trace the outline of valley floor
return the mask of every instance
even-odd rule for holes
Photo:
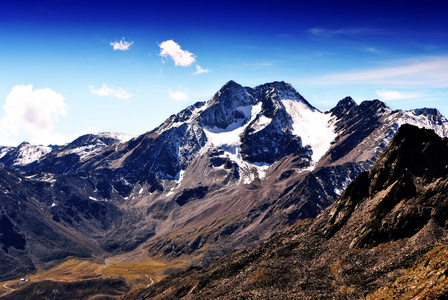
[[[167,273],[181,269],[186,266],[186,262],[178,260],[167,261],[163,260],[156,260],[150,257],[142,250],[138,250],[122,255],[111,257],[103,261],[74,258],[68,258],[63,262],[49,269],[40,269],[34,274],[25,277],[3,282],[0,282],[0,298],[20,291],[45,281],[51,281],[63,283],[72,283],[93,280],[97,279],[102,280],[117,279],[124,280],[125,284],[129,287],[128,291],[123,291],[123,293],[115,296],[119,299],[128,293],[146,288],[167,276]]]

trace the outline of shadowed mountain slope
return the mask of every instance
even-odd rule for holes
[[[442,139],[431,130],[420,129],[409,125],[403,125],[370,171],[361,173],[348,187],[339,199],[316,218],[300,221],[285,231],[268,240],[255,249],[237,252],[217,261],[205,269],[192,268],[180,274],[172,276],[136,295],[133,299],[244,299],[275,299],[360,298],[381,299],[399,296],[436,298],[445,299],[448,295],[448,269],[445,263],[448,246],[448,139]]]
[[[4,149],[4,164],[15,171],[4,169],[0,181],[1,220],[8,229],[4,236],[12,236],[14,243],[10,244],[4,239],[0,239],[1,257],[6,263],[0,265],[0,279],[11,278],[31,271],[40,266],[49,266],[69,256],[104,257],[134,251],[163,259],[181,259],[193,264],[207,265],[226,254],[257,245],[301,219],[316,216],[339,197],[352,180],[363,171],[368,170],[402,124],[409,123],[433,129],[442,137],[448,134],[448,122],[436,109],[392,110],[379,100],[365,101],[358,105],[349,97],[340,101],[335,108],[327,112],[321,112],[304,99],[290,84],[283,82],[268,83],[252,88],[229,81],[208,102],[199,102],[170,117],[154,130],[128,140],[119,135],[109,134],[85,135],[66,145],[52,148],[48,153],[39,152],[32,160],[15,160],[24,152],[15,150],[35,148]]]

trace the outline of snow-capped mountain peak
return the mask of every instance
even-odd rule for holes
[[[446,137],[448,128],[447,120],[437,110],[427,109],[393,111],[379,100],[365,101],[358,105],[349,97],[343,99],[330,111],[322,112],[311,105],[289,84],[282,82],[267,83],[254,88],[241,86],[231,80],[207,102],[199,102],[170,117],[155,129],[123,143],[128,137],[106,133],[82,136],[70,143],[54,149],[33,162],[23,166],[9,165],[12,169],[33,173],[21,176],[12,171],[0,169],[3,182],[1,196],[12,204],[7,209],[16,210],[18,201],[23,202],[26,193],[14,198],[12,192],[21,180],[30,193],[28,200],[45,221],[53,220],[58,228],[72,228],[108,251],[116,252],[120,249],[134,249],[147,241],[156,246],[144,245],[151,255],[178,257],[185,254],[210,260],[237,248],[249,247],[300,219],[314,217],[344,193],[344,189],[362,172],[368,170],[387,145],[401,124],[408,123],[433,129],[441,135]],[[31,232],[27,237],[38,245],[39,241],[32,238],[41,235]],[[0,163],[4,163],[11,151],[0,158]],[[19,232],[29,230],[29,226],[20,228]],[[34,246],[28,249],[33,256]],[[41,204],[36,207],[36,198]]]
[[[46,154],[52,151],[52,146],[34,145],[27,142],[24,142],[16,147],[9,147],[7,152],[2,155],[0,163],[1,166],[8,167],[14,166],[19,168],[34,162]]]

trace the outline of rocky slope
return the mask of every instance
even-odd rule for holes
[[[406,298],[446,298],[448,294],[446,255],[448,244],[448,217],[447,213],[448,175],[448,139],[442,139],[432,131],[403,125],[370,171],[361,173],[348,187],[339,199],[316,218],[299,221],[290,228],[265,242],[257,248],[234,253],[214,263],[206,269],[192,268],[180,274],[168,278],[131,298],[136,299],[291,299],[346,298],[388,299],[407,294]]]
[[[163,124],[151,131],[125,142],[105,136],[84,136],[67,145],[54,149],[33,162],[19,167],[13,164],[9,166],[22,174],[5,170],[1,185],[2,216],[16,234],[26,240],[16,246],[4,245],[9,252],[3,255],[12,262],[1,266],[2,278],[18,275],[9,266],[15,264],[27,272],[36,266],[60,259],[67,255],[98,256],[127,252],[135,249],[147,251],[153,256],[165,258],[182,258],[188,261],[206,265],[218,258],[233,251],[252,247],[301,219],[315,216],[338,198],[351,181],[364,170],[368,170],[396,132],[401,124],[410,123],[436,130],[441,137],[448,134],[448,121],[435,110],[393,111],[380,101],[365,101],[358,105],[350,98],[342,99],[335,108],[327,112],[321,112],[311,105],[289,84],[282,82],[267,83],[254,88],[244,87],[230,80],[208,102],[199,102],[168,118]],[[59,252],[54,256],[40,250],[49,248],[52,243]],[[26,226],[26,219],[36,219],[42,226]],[[30,209],[19,209],[18,202]],[[51,238],[39,233],[52,232]]]

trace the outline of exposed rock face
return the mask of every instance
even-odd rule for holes
[[[414,297],[445,298],[448,294],[446,256],[448,245],[448,197],[448,139],[442,139],[431,130],[419,129],[413,126],[403,125],[369,172],[364,172],[353,181],[338,200],[316,218],[300,221],[287,230],[273,237],[255,249],[235,253],[214,263],[205,269],[193,268],[168,278],[140,293],[135,299],[228,299],[257,298],[272,299],[362,298],[375,299],[406,295],[408,299]]]
[[[330,112],[321,112],[311,105],[289,84],[282,82],[267,83],[254,88],[245,87],[230,81],[207,102],[199,102],[172,116],[154,130],[126,141],[117,136],[107,135],[86,135],[62,147],[56,147],[33,162],[19,166],[12,164],[8,166],[22,174],[5,171],[0,186],[14,182],[14,188],[0,195],[4,216],[13,224],[11,234],[26,238],[25,250],[4,244],[5,249],[16,249],[23,257],[23,266],[27,270],[68,255],[87,256],[99,256],[130,251],[140,246],[155,256],[166,258],[181,257],[193,262],[206,265],[228,253],[254,246],[301,219],[315,216],[338,198],[351,181],[362,171],[368,170],[396,132],[401,124],[410,123],[434,129],[441,137],[448,134],[448,121],[435,110],[393,111],[380,101],[365,101],[358,105],[350,98],[343,99]],[[39,245],[47,243],[22,220],[34,219],[41,224],[40,231],[49,234],[59,254],[54,256],[47,246],[32,247],[30,241]],[[0,264],[1,274],[7,277],[16,274]],[[21,205],[26,205],[27,209],[20,210]]]
[[[43,266],[50,266],[68,256],[87,257],[104,255],[99,245],[100,239],[107,232],[113,229],[120,222],[122,214],[115,205],[105,201],[97,201],[95,187],[101,184],[93,180],[76,176],[65,176],[46,174],[36,175],[31,178],[24,177],[4,169],[0,169],[0,191],[1,195],[0,228],[0,254],[2,273],[0,277],[3,280],[25,275],[34,270],[36,265]],[[92,237],[98,238],[96,242]]]

